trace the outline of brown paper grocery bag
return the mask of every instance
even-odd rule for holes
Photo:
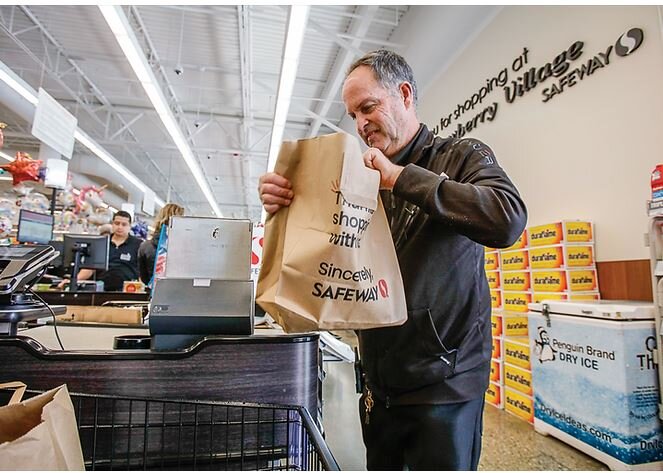
[[[19,388],[8,405],[0,407],[0,470],[84,470],[84,461],[73,406],[66,385],[54,389],[19,403],[26,386],[22,383],[0,383],[0,388]]]
[[[289,207],[283,208],[266,219],[262,265],[257,286],[256,301],[288,332],[340,329],[364,329],[400,325],[406,321],[407,313],[402,281],[394,246],[382,203],[378,196],[379,186],[379,172],[365,167],[357,140],[344,132],[283,144],[274,171],[290,180],[295,197]]]

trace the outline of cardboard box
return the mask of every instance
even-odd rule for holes
[[[532,398],[512,389],[505,387],[504,390],[504,410],[531,424],[534,422],[534,402]]]
[[[510,246],[504,249],[506,251],[527,248],[529,243],[528,242],[528,231],[526,228],[523,232],[513,245]]]
[[[502,307],[502,291],[500,290],[490,290],[491,302],[491,308],[494,309],[501,309]]]
[[[499,257],[499,253],[496,251],[492,251],[494,252],[485,253],[484,260],[484,269],[487,271],[492,271],[500,269],[499,262],[500,264]]]
[[[503,384],[503,366],[502,361],[496,360],[491,360],[490,381],[499,384]]]
[[[501,289],[501,273],[498,269],[494,271],[486,271],[486,277],[488,284],[489,289]]]
[[[503,332],[505,337],[528,337],[528,320],[527,313],[509,314],[505,313],[502,318],[503,324]]]
[[[73,306],[67,306],[67,312],[63,315],[58,317],[58,319],[79,322],[90,322],[118,324],[140,324],[142,321],[142,308],[138,307],[134,308],[127,308],[100,306]]]
[[[532,290],[535,292],[594,292],[598,291],[598,284],[597,271],[594,269],[587,269],[561,270],[532,270]]]
[[[503,329],[503,319],[500,313],[493,312],[491,315],[491,335],[494,337],[502,335]]]
[[[593,244],[575,244],[571,245],[556,245],[537,247],[529,249],[530,265],[530,269],[556,269],[591,268],[595,267],[594,252],[594,248]]]
[[[498,361],[503,360],[503,340],[501,336],[499,337],[492,337],[492,349],[491,358]]]
[[[533,396],[532,376],[532,372],[504,362],[503,371],[503,375],[504,385],[520,392],[528,396]]]
[[[486,402],[498,408],[502,409],[504,405],[503,392],[503,388],[501,385],[491,382],[490,382],[485,394],[485,402]]]
[[[553,245],[561,243],[590,243],[594,241],[593,232],[593,224],[587,221],[573,220],[575,221],[568,220],[541,225],[528,227],[530,247]]]
[[[501,286],[504,291],[526,292],[531,290],[531,276],[529,270],[524,270],[520,271],[501,271],[502,281]]]
[[[510,338],[504,338],[504,355],[503,360],[507,363],[527,370],[531,370],[530,351],[529,337],[512,337]]]
[[[500,268],[504,271],[517,271],[529,269],[529,255],[527,249],[519,249],[521,250],[505,251],[500,251]]]
[[[528,311],[528,306],[532,301],[532,292],[503,292],[503,307],[504,311],[512,312],[525,313]]]
[[[532,294],[532,303],[539,303],[545,300],[566,300],[583,301],[600,300],[600,292],[588,292],[566,293],[540,292],[536,292]]]

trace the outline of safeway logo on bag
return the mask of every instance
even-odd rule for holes
[[[376,301],[380,297],[384,299],[389,297],[387,282],[383,279],[379,279],[376,285],[364,288],[354,288],[341,285],[326,281],[318,281],[313,284],[313,289],[311,293],[314,297],[356,302],[367,302]],[[362,269],[353,271],[349,269],[342,268],[332,263],[323,261],[319,265],[318,270],[318,274],[329,279],[334,279],[344,282],[354,282],[358,283],[365,282],[373,283],[374,279],[373,273],[370,268],[363,267]]]

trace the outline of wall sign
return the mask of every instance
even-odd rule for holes
[[[640,47],[645,37],[642,28],[631,28],[620,36],[615,43],[583,57],[585,42],[575,41],[543,65],[533,66],[529,64],[529,49],[524,47],[523,52],[512,61],[510,67],[505,67],[492,77],[485,80],[485,84],[463,102],[456,105],[453,111],[441,117],[438,123],[432,129],[433,133],[439,135],[450,127],[453,122],[457,121],[455,129],[449,136],[459,138],[476,128],[482,123],[495,121],[500,103],[496,101],[484,103],[489,94],[502,88],[506,104],[511,104],[521,97],[535,90],[540,90],[542,103],[548,103],[555,97],[578,84],[609,65],[617,58],[627,57]],[[509,72],[518,73],[515,79],[509,80]],[[473,114],[466,117],[462,117],[469,112]]]

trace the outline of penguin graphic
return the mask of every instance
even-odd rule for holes
[[[546,331],[543,327],[539,327],[538,330],[539,340],[535,340],[535,353],[537,354],[539,362],[542,363],[545,361],[553,361],[557,358],[555,355],[557,351],[550,344],[550,340],[549,336]]]

